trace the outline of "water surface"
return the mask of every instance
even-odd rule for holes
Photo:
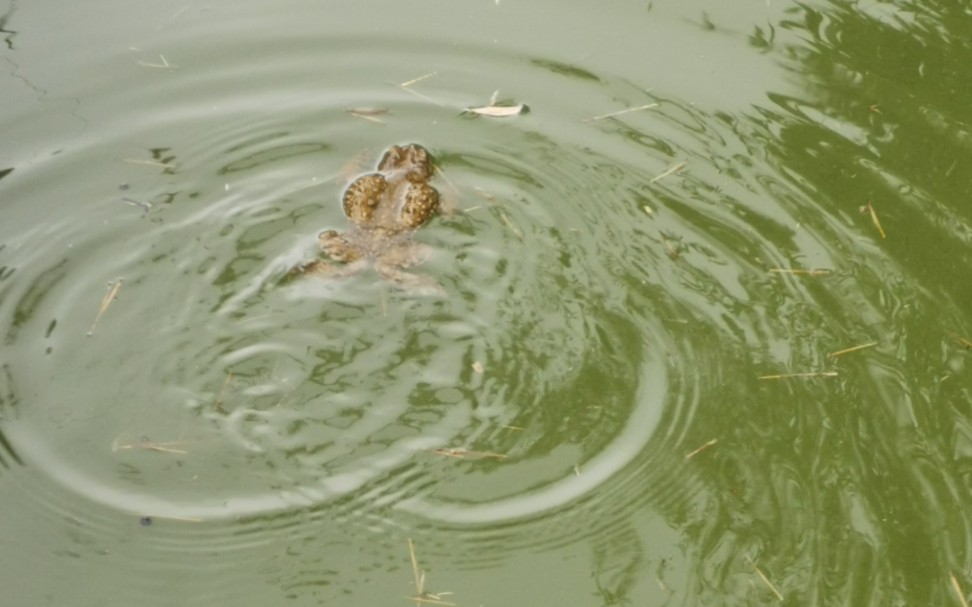
[[[0,232],[0,505],[11,529],[0,547],[5,604],[354,604],[399,602],[416,593],[407,543],[411,538],[429,590],[456,604],[950,604],[970,588],[969,503],[972,214],[969,209],[968,20],[962,10],[908,3],[757,3],[729,8],[707,2],[525,4],[505,0],[465,5],[350,2],[163,6],[90,4],[54,9],[11,2],[3,13],[0,173],[4,218]],[[316,232],[347,225],[338,202],[349,175],[369,169],[389,144],[424,144],[437,159],[436,186],[459,207],[415,234],[437,254],[416,270],[443,285],[442,297],[401,292],[370,271],[341,281],[280,281],[289,268],[316,255]],[[501,104],[527,103],[529,112],[505,119],[471,116],[464,108],[486,105],[495,93]]]

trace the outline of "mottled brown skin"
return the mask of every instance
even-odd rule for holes
[[[330,260],[319,260],[307,263],[298,268],[299,272],[324,277],[345,277],[372,266],[384,278],[406,290],[433,293],[441,292],[441,288],[432,279],[407,272],[402,269],[421,263],[427,259],[431,251],[430,247],[411,241],[412,234],[439,212],[439,192],[427,182],[434,172],[428,152],[418,144],[393,146],[385,152],[375,172],[360,176],[348,186],[343,195],[343,209],[352,226],[345,233],[327,229],[319,234],[320,246]]]

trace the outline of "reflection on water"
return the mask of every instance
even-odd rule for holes
[[[14,599],[65,598],[83,577],[91,595],[151,604],[161,572],[186,580],[167,602],[189,597],[244,604],[384,601],[408,593],[407,536],[459,604],[501,602],[722,604],[791,601],[809,604],[943,604],[968,583],[968,378],[970,225],[964,104],[960,17],[921,6],[876,5],[869,10],[836,2],[788,9],[787,17],[740,32],[709,13],[686,20],[701,51],[738,53],[743,41],[760,67],[772,56],[793,81],[786,91],[764,83],[759,104],[711,88],[704,104],[646,85],[635,66],[607,70],[573,52],[525,52],[404,33],[390,42],[372,31],[312,37],[306,19],[291,38],[191,9],[159,20],[160,42],[135,57],[109,49],[78,64],[94,72],[114,66],[114,78],[65,83],[45,100],[77,99],[71,113],[92,127],[72,141],[26,101],[7,110],[23,149],[3,143],[0,178],[11,219],[0,232],[0,330],[7,350],[0,375],[0,492],[14,530],[3,569],[9,575],[71,562],[63,582],[25,586]],[[437,189],[454,193],[462,212],[434,219],[413,237],[436,251],[422,269],[443,286],[443,297],[415,297],[390,287],[369,271],[344,280],[280,281],[289,268],[317,254],[316,233],[346,226],[339,201],[349,165],[408,140],[427,146],[438,160]],[[498,88],[533,111],[513,119],[463,118],[460,111]],[[13,47],[6,54],[18,77],[43,80],[51,64]],[[151,68],[143,60],[168,42],[171,64]],[[671,7],[638,13],[647,31]],[[380,107],[381,124],[347,111]]]

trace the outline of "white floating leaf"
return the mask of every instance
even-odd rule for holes
[[[502,106],[490,105],[478,107],[468,108],[464,111],[478,115],[492,117],[511,117],[523,113],[527,107],[523,104],[519,104],[512,106]]]

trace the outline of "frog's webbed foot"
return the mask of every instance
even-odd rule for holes
[[[445,295],[445,291],[435,280],[430,277],[403,271],[401,266],[386,262],[378,261],[375,265],[376,270],[382,278],[392,283],[397,287],[411,294],[431,296],[440,296]]]
[[[318,237],[320,247],[327,256],[336,261],[347,263],[351,263],[357,261],[361,257],[360,253],[348,240],[345,234],[339,233],[333,230],[325,230],[320,233]]]
[[[295,277],[300,276],[311,276],[319,278],[342,278],[350,276],[359,272],[368,265],[362,261],[341,265],[324,260],[314,260],[300,265],[294,268],[289,272],[289,276]]]

